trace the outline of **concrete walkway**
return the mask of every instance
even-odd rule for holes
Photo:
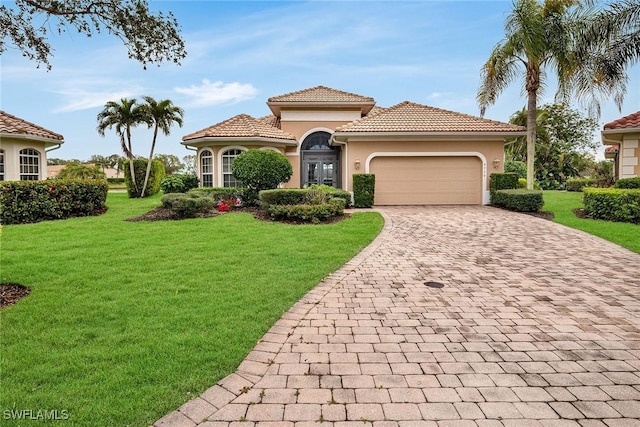
[[[640,256],[596,237],[545,220],[489,207],[407,207],[379,209],[387,221],[383,232],[369,247],[315,288],[276,323],[234,373],[182,407],[157,421],[156,426],[248,427],[253,426],[391,426],[640,426]]]

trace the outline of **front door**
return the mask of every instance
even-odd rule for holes
[[[320,185],[323,184],[338,188],[339,187],[338,176],[339,163],[336,154],[317,154],[307,154],[303,156],[302,185],[305,186],[316,184]]]

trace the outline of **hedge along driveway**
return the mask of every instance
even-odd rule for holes
[[[354,214],[351,219],[330,225],[298,226],[257,221],[248,214],[228,214],[213,218],[166,222],[128,222],[123,219],[144,213],[160,203],[158,198],[129,200],[124,194],[108,194],[109,211],[102,216],[3,227],[0,281],[30,285],[32,294],[14,306],[2,309],[2,339],[0,344],[2,383],[0,410],[68,410],[68,425],[148,425],[233,371],[269,327],[301,296],[368,244],[382,228],[382,218],[376,213]],[[19,425],[25,422],[3,420],[4,425]]]

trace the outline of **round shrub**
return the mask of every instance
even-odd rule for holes
[[[257,193],[262,190],[275,189],[282,183],[287,182],[293,173],[291,165],[288,159],[281,153],[269,150],[249,150],[242,153],[235,158],[232,164],[232,174],[249,189]]]

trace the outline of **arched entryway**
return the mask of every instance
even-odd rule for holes
[[[314,184],[323,184],[335,187],[340,189],[340,147],[330,145],[331,134],[327,132],[320,131],[309,134],[303,141],[301,148],[301,187]]]

